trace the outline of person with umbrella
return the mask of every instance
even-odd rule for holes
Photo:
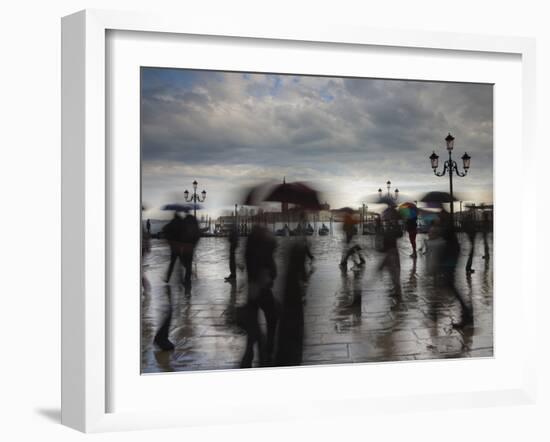
[[[194,250],[200,238],[200,231],[198,223],[195,217],[189,213],[189,207],[183,206],[174,210],[174,217],[162,230],[163,236],[169,243],[171,257],[169,266],[165,277],[164,282],[168,283],[172,274],[175,263],[179,259],[185,271],[184,284],[189,286],[191,282],[192,265]],[[187,214],[183,219],[179,214],[179,210]]]
[[[417,213],[417,208],[415,204],[406,202],[399,205],[398,210],[400,214],[405,220],[405,226],[409,236],[409,240],[412,248],[412,254],[410,255],[412,258],[416,258],[417,254],[416,237],[418,232]]]
[[[241,367],[251,367],[254,354],[254,345],[258,343],[261,364],[269,363],[273,354],[276,326],[279,321],[279,334],[278,345],[275,357],[277,363],[281,365],[295,365],[301,362],[303,334],[303,298],[305,294],[303,283],[306,276],[305,263],[307,258],[313,260],[306,238],[302,236],[291,243],[287,251],[287,264],[282,299],[281,318],[277,315],[272,287],[277,274],[277,270],[273,255],[276,247],[275,237],[264,226],[254,225],[246,244],[245,257],[248,276],[248,301],[245,307],[245,328],[247,332],[247,346],[241,362]],[[265,201],[282,203],[283,208],[288,204],[295,204],[303,209],[320,210],[320,205],[317,191],[301,182],[289,183],[284,180],[282,184],[274,185],[264,184],[251,189],[243,202],[248,205],[257,205]],[[257,313],[261,309],[265,314],[267,326],[267,342],[264,349]],[[301,221],[305,221],[305,212],[301,213]]]

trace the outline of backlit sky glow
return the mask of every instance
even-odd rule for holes
[[[429,190],[448,190],[448,179],[433,176],[428,157],[434,149],[440,156],[440,165],[447,157],[444,139],[449,131],[456,137],[453,157],[461,167],[460,157],[466,150],[472,158],[468,177],[455,179],[455,192],[465,201],[492,202],[493,172],[493,86],[485,84],[475,84],[238,73],[158,68],[142,68],[141,101],[142,198],[148,209],[143,216],[157,218],[163,214],[156,209],[164,204],[174,202],[185,189],[192,190],[193,179],[199,182],[198,191],[207,190],[204,212],[216,217],[237,202],[242,188],[265,180],[309,181],[323,192],[323,198],[334,208],[345,206],[358,207],[388,181],[413,200]]]

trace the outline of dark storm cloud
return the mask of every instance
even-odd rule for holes
[[[155,175],[182,167],[192,175],[219,179],[220,174],[238,181],[250,177],[289,172],[297,179],[309,178],[328,181],[345,177],[369,182],[392,177],[420,190],[435,187],[427,156],[435,149],[444,161],[444,138],[449,130],[456,137],[455,148],[456,160],[466,150],[472,157],[472,171],[469,183],[474,187],[490,191],[492,184],[493,91],[491,85],[319,77],[230,73],[147,68],[142,72],[142,155],[144,163],[144,174],[153,188],[166,180],[154,179]]]

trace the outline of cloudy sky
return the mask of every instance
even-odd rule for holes
[[[215,217],[238,201],[238,189],[265,180],[309,181],[315,184],[331,207],[358,206],[388,180],[411,200],[430,190],[448,190],[448,179],[434,176],[427,157],[435,150],[440,156],[440,164],[447,157],[444,138],[449,131],[456,137],[454,155],[458,163],[465,150],[473,159],[468,177],[455,179],[455,190],[464,201],[492,202],[493,148],[493,85],[240,73],[142,67],[141,106],[142,194],[148,217],[156,218],[160,215],[156,208],[179,199],[185,189],[192,190],[193,179],[199,181],[198,191],[207,190],[205,212]]]

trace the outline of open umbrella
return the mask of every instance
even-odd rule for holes
[[[357,211],[350,207],[348,207],[347,206],[339,209],[337,209],[337,211],[343,213],[351,215],[355,214],[356,212]]]
[[[174,203],[172,204],[168,204],[163,206],[161,210],[166,211],[187,212],[194,209],[201,209],[200,205],[195,203],[185,204],[178,203]]]
[[[428,193],[419,201],[426,203],[428,208],[441,208],[443,203],[449,203],[452,201],[457,201],[456,197],[451,197],[450,193],[439,191],[433,191]]]
[[[390,207],[396,207],[397,205],[396,199],[391,196],[386,194],[382,195],[378,193],[376,194],[370,194],[366,196],[363,200],[369,203],[378,204],[384,204]]]
[[[401,203],[398,207],[398,211],[401,217],[407,220],[412,219],[416,219],[418,216],[418,211],[416,205],[410,202],[403,202],[405,203]]]
[[[275,182],[265,182],[260,184],[249,187],[244,190],[242,198],[240,199],[242,202],[241,204],[245,206],[255,206],[259,205],[264,201],[266,196],[272,191],[276,184]]]
[[[272,186],[266,193],[266,184],[258,186],[250,191],[245,199],[245,203],[249,204],[253,202],[256,204],[262,201],[271,202],[278,202],[298,205],[304,209],[315,210],[321,210],[321,205],[319,201],[318,192],[307,184],[300,182],[294,182],[290,183],[285,182]]]

